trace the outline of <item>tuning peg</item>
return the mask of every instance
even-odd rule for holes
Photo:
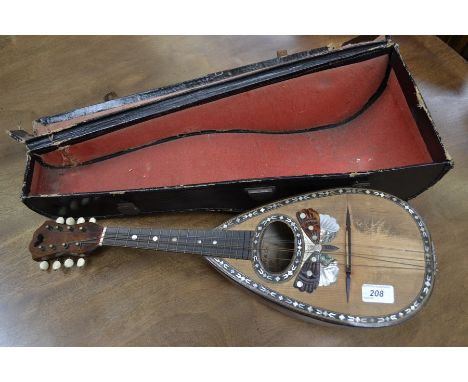
[[[85,219],[82,217],[81,217],[75,222],[78,224],[80,224],[85,223]]]
[[[48,261],[41,261],[39,264],[39,268],[44,271],[45,271],[49,268],[49,264]]]
[[[66,222],[66,224],[70,226],[75,224],[75,219],[72,217],[68,217],[65,222]]]
[[[89,222],[94,223],[96,223],[96,219],[93,217],[92,216],[89,220]]]
[[[84,258],[80,258],[77,260],[77,264],[76,262],[77,267],[83,267],[85,264],[85,260]]]
[[[61,264],[59,260],[55,260],[52,265],[53,270],[57,270],[61,268]]]
[[[74,263],[73,259],[69,258],[65,260],[64,263],[65,268],[69,268],[73,267]]]
[[[56,219],[56,223],[60,224],[64,224],[65,223],[65,219],[63,217],[59,217]]]

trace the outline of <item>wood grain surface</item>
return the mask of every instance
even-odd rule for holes
[[[45,219],[24,206],[19,199],[23,178],[25,155],[23,146],[14,142],[5,134],[0,136],[0,239],[0,345],[7,346],[180,346],[311,346],[318,345],[391,346],[468,345],[468,298],[466,293],[468,230],[468,111],[468,65],[460,56],[436,37],[413,37],[395,37],[425,100],[445,144],[455,163],[455,168],[439,183],[411,202],[424,217],[432,234],[439,260],[438,279],[432,296],[426,307],[411,320],[399,326],[376,330],[327,327],[304,322],[277,311],[222,277],[200,257],[113,248],[104,249],[82,269],[49,273],[40,271],[27,252],[31,234]],[[102,101],[106,94],[113,92],[121,96],[190,79],[201,75],[274,57],[278,49],[286,49],[291,53],[348,40],[348,36],[291,37],[287,36],[237,37],[65,37],[0,37],[0,122],[3,130],[21,127],[31,132],[31,121],[37,118]],[[215,227],[231,215],[221,213],[182,213],[113,220],[112,225],[206,228]]]

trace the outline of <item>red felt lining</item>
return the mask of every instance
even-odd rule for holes
[[[303,133],[274,135],[256,134],[239,134],[227,133],[202,135],[184,138],[152,146],[89,165],[61,169],[45,168],[36,161],[30,194],[62,194],[149,188],[228,181],[232,180],[317,174],[360,172],[433,162],[430,154],[409,109],[393,70],[389,78],[387,88],[373,105],[353,121],[339,127]],[[340,109],[342,103],[335,106]]]
[[[168,137],[206,130],[233,130],[238,129],[260,131],[290,131],[306,129],[339,122],[357,113],[377,90],[384,79],[389,59],[387,54],[360,62],[313,73],[255,89],[139,123],[116,131],[44,154],[40,157],[45,163],[56,166],[73,165],[122,151]]]

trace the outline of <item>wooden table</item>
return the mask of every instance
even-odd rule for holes
[[[439,260],[438,280],[432,297],[425,309],[411,320],[399,326],[378,330],[344,329],[306,323],[278,312],[229,282],[198,257],[119,249],[102,250],[86,268],[69,272],[42,273],[31,259],[27,248],[34,229],[42,223],[44,218],[26,208],[20,201],[25,155],[23,146],[10,140],[6,134],[0,136],[1,235],[0,250],[0,345],[210,345],[215,346],[308,345],[468,345],[468,296],[466,292],[468,265],[468,65],[461,57],[435,37],[395,37],[403,55],[420,88],[444,142],[455,163],[455,168],[440,182],[411,202],[425,218],[433,236]],[[270,37],[0,37],[0,122],[4,130],[20,127],[30,131],[31,122],[36,118],[99,102],[110,91],[121,96],[193,78],[208,73],[271,58],[278,49],[287,49],[290,53],[345,41],[349,37]],[[124,219],[115,223],[175,227],[214,227],[230,215],[221,213],[183,213]]]

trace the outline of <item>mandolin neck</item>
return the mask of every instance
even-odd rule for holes
[[[100,245],[107,246],[127,247],[165,251],[171,252],[197,254],[207,256],[235,258],[238,259],[249,259],[251,254],[251,238],[255,232],[249,231],[225,230],[202,230],[180,229],[160,229],[138,228],[105,227],[100,240]]]

